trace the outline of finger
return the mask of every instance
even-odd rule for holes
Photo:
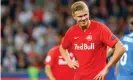
[[[101,80],[103,78],[100,76],[98,76],[96,80]]]
[[[98,74],[93,78],[95,79],[100,75]]]
[[[77,67],[79,67],[79,65],[76,61],[74,65]]]
[[[77,61],[75,61],[71,64],[77,67],[79,67],[79,65]]]
[[[96,76],[94,79],[95,80],[101,80],[102,78],[100,74],[100,73],[97,75]]]
[[[75,57],[74,59],[73,57],[72,61],[76,61]]]
[[[73,69],[78,69],[74,66],[72,66]]]
[[[94,78],[94,80],[97,80],[99,76],[100,75],[96,75]]]
[[[79,67],[79,64],[75,62],[71,63],[73,64],[69,64],[67,65],[71,68],[77,69],[75,68]]]
[[[97,76],[96,76],[92,79],[96,80],[97,78]]]
[[[103,77],[99,76],[98,80],[102,80],[102,78]]]
[[[104,80],[104,76],[102,76],[102,80]]]
[[[99,75],[96,80],[101,80],[101,77]]]
[[[73,66],[71,65],[67,65],[71,68],[73,68]]]
[[[80,66],[75,64],[74,66],[77,68]]]
[[[69,64],[68,65],[71,69],[71,65]]]

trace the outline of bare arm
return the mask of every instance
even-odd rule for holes
[[[56,80],[53,75],[52,73],[51,66],[49,65],[45,65],[45,72],[49,79],[52,80]]]
[[[109,58],[113,55],[114,51],[114,48],[110,48],[107,52],[107,58]],[[114,72],[117,77],[118,71],[118,67],[119,61],[118,61],[115,66],[115,72]]]
[[[123,45],[119,40],[115,45],[114,50],[114,52],[112,58],[108,63],[105,68],[110,69],[113,65],[117,63],[126,50]]]
[[[77,61],[73,60],[71,60],[69,55],[68,51],[63,48],[61,44],[60,46],[60,52],[62,56],[66,61],[67,62],[69,67],[72,68],[77,69],[75,68],[79,67],[79,65]]]
[[[107,56],[105,57],[109,58],[113,55],[114,51],[114,48],[109,48],[109,50],[107,52]]]
[[[65,50],[62,46],[61,44],[60,46],[60,52],[63,57],[67,62],[71,61],[71,60],[68,53],[67,54],[67,50]]]
[[[115,45],[114,47],[114,51],[112,50],[113,51],[113,55],[111,59],[102,71],[97,75],[96,76],[94,79],[96,80],[100,80],[98,79],[103,80],[104,80],[105,75],[107,74],[109,70],[113,65],[117,63],[126,50],[123,45],[119,40]],[[111,54],[112,54],[112,53],[111,52]]]
[[[117,77],[118,72],[119,62],[119,60],[116,64],[115,68],[115,72],[114,72]]]

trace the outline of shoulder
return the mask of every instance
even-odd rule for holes
[[[72,26],[67,30],[66,34],[71,34],[71,33],[76,31],[77,28],[78,30],[78,24],[76,24]]]
[[[68,29],[68,31],[72,31],[78,28],[78,24],[76,24],[72,26]]]
[[[95,25],[105,25],[102,23],[94,20],[90,20],[92,24],[93,23]]]
[[[50,55],[54,55],[54,53],[59,51],[59,46],[54,46],[56,47],[51,48],[48,53]]]
[[[100,22],[93,20],[91,20],[91,24],[96,28],[97,28],[98,30],[103,29],[108,27],[104,24]]]
[[[48,53],[46,57],[45,62],[48,63],[56,59],[58,55],[59,47],[60,46],[56,46],[52,48],[51,48]]]
[[[104,33],[110,33],[110,29],[104,24],[100,22],[92,20],[91,21],[91,25],[94,27],[92,27],[94,31],[95,29],[95,33],[96,31],[100,36],[102,34],[103,36],[103,32]],[[105,35],[107,34],[104,34]]]
[[[53,46],[52,50],[58,50],[59,49],[59,45],[54,47]]]

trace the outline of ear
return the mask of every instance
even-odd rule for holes
[[[77,20],[76,19],[76,18],[74,14],[72,14],[73,19]]]
[[[73,19],[76,20],[76,18],[77,17],[73,16]]]

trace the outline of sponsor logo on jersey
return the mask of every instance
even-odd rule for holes
[[[58,60],[58,64],[61,65],[67,65],[67,63],[63,58],[62,56],[57,57],[60,58]],[[72,60],[75,59],[73,53],[70,52],[69,55]]]
[[[78,39],[80,37],[74,37],[74,39]]]
[[[61,59],[59,59],[58,62],[59,65],[67,65],[67,62],[65,60]]]
[[[128,37],[124,37],[123,40],[123,41],[132,42],[133,44],[133,38]]]
[[[50,62],[51,60],[51,56],[47,56],[45,60],[46,62]]]
[[[111,38],[111,40],[114,40],[116,37],[114,34]]]
[[[75,50],[94,50],[95,48],[94,43],[92,43],[89,45],[85,43],[80,44],[82,45],[74,44],[74,45]]]
[[[92,39],[92,35],[89,35],[85,38],[89,41],[93,40]]]

